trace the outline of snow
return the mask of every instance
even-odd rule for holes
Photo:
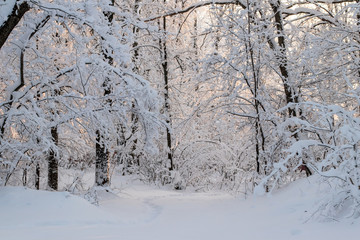
[[[0,26],[4,25],[3,24],[7,19],[7,18],[11,13],[14,6],[16,2],[16,0],[7,0],[3,1],[4,0],[0,1]]]
[[[270,196],[242,199],[225,193],[215,192],[198,193],[187,191],[174,191],[141,184],[127,183],[122,178],[117,178],[113,187],[113,192],[99,191],[99,206],[92,205],[82,198],[66,192],[55,192],[37,191],[21,187],[5,187],[0,189],[0,233],[1,239],[12,240],[33,239],[39,240],[43,239],[62,240],[100,239],[115,240],[169,239],[176,240],[249,239],[253,240],[268,239],[286,240],[291,239],[356,239],[360,231],[360,223],[357,219],[345,217],[330,221],[319,221],[319,218],[312,217],[316,212],[317,204],[323,200],[329,189],[328,183],[321,183],[317,176],[295,182]]]

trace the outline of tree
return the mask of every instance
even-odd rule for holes
[[[358,95],[357,86],[359,78],[358,71],[358,3],[351,4],[346,1],[336,1],[326,4],[322,1],[315,1],[305,7],[300,3],[292,5],[286,14],[296,21],[301,19],[301,23],[306,30],[302,40],[307,44],[302,45],[300,58],[303,62],[302,71],[299,75],[303,81],[301,87],[303,101],[301,107],[303,113],[301,118],[295,118],[287,122],[299,133],[307,137],[292,143],[287,150],[288,154],[282,159],[278,165],[265,180],[271,182],[271,178],[276,180],[272,182],[273,188],[279,185],[284,178],[299,167],[304,159],[311,170],[327,179],[334,187],[334,196],[329,196],[328,201],[321,206],[321,214],[336,216],[337,212],[341,210],[344,202],[353,207],[354,213],[358,213],[357,206],[359,202],[359,190],[358,177],[359,171],[357,163],[358,155],[358,140],[356,136],[358,129]]]
[[[89,149],[87,139],[92,139],[93,148],[98,155],[107,165],[108,157],[103,158],[103,153],[108,154],[118,134],[115,126],[120,121],[128,119],[127,115],[132,112],[137,116],[144,132],[145,144],[150,145],[159,125],[156,110],[157,101],[154,92],[145,80],[131,71],[132,65],[128,63],[129,49],[127,45],[131,36],[123,26],[124,18],[128,16],[117,6],[110,6],[106,4],[95,4],[88,2],[51,2],[33,1],[26,17],[27,21],[18,26],[22,31],[13,31],[14,36],[7,39],[20,39],[28,55],[25,68],[20,67],[21,76],[25,76],[24,81],[14,87],[15,91],[10,91],[10,102],[4,99],[2,106],[7,109],[3,111],[2,119],[7,119],[2,123],[3,133],[1,139],[2,164],[18,169],[21,163],[31,163],[45,150],[49,155],[49,186],[55,189],[55,171],[57,164],[68,150],[61,147],[71,145],[63,141],[71,139],[65,135],[70,134],[82,144],[84,149]],[[8,95],[11,82],[15,81],[18,68],[14,65],[1,66],[1,71],[8,74],[4,75],[2,96]],[[1,49],[5,58],[11,58],[11,53],[16,52],[17,44],[13,44]],[[41,26],[42,35],[27,38],[28,31],[32,26]],[[34,24],[41,17],[50,15],[38,24]],[[97,185],[105,185],[103,181],[97,181]],[[112,25],[108,23],[111,18],[115,19]],[[13,66],[14,72],[6,70]],[[20,113],[15,115],[15,108]],[[52,43],[56,48],[49,47]],[[21,52],[20,59],[24,56]],[[128,102],[133,102],[130,107]],[[33,136],[33,131],[38,131]]]

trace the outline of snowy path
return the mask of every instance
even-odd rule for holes
[[[93,206],[83,199],[66,193],[52,193],[41,191],[26,190],[22,188],[0,188],[0,240],[87,240],[95,239],[118,240],[203,240],[235,239],[250,240],[274,239],[279,240],[298,239],[311,240],[328,239],[357,239],[360,232],[360,223],[356,220],[352,225],[350,221],[320,223],[313,221],[310,217],[314,205],[319,199],[315,193],[319,192],[310,181],[306,180],[293,185],[270,198],[266,197],[256,199],[240,200],[223,193],[194,193],[163,190],[141,185],[127,186],[123,188],[116,194],[105,195],[100,202],[100,207]]]

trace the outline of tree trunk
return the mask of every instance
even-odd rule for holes
[[[287,104],[298,103],[299,101],[298,97],[295,90],[291,85],[289,77],[288,64],[286,49],[285,38],[284,27],[281,9],[280,8],[281,4],[280,0],[268,0],[274,13],[275,23],[277,31],[277,37],[278,40],[276,48],[269,39],[270,48],[274,51],[278,65],[280,71],[283,84],[286,101]],[[293,106],[288,107],[289,117],[296,117],[297,115],[296,111]]]
[[[279,69],[281,74],[287,104],[295,104],[299,103],[299,96],[294,88],[291,84],[289,77],[290,77],[288,67],[289,63],[287,57],[287,53],[285,41],[285,36],[283,19],[281,9],[281,4],[280,0],[269,0],[269,2],[273,11],[274,15],[277,32],[278,46],[276,47],[272,44],[269,45],[274,51],[279,65]],[[288,106],[289,117],[298,117],[302,115],[302,112],[297,113],[295,106]],[[305,161],[303,161],[303,167],[306,172],[307,176],[313,175],[307,166]],[[296,140],[300,140],[298,135],[296,132],[292,135]]]
[[[95,186],[110,186],[109,160],[109,153],[106,148],[104,136],[99,129],[96,132],[96,151],[95,174]],[[107,76],[103,84],[104,92],[104,96],[107,96],[111,94],[111,81]],[[110,25],[112,23],[114,16],[114,12],[104,12],[103,13],[106,17]],[[102,53],[104,57],[110,65],[114,64],[113,58],[104,51]],[[114,6],[114,0],[110,0],[110,6]],[[111,100],[107,100],[105,104],[111,104]]]
[[[30,10],[30,7],[26,1],[22,2],[18,7],[18,1],[16,1],[11,14],[9,15],[7,20],[0,26],[0,50],[13,30],[17,25],[25,13]]]
[[[167,26],[166,17],[162,17],[162,29],[165,33],[165,37],[159,41],[162,52],[162,67],[163,71],[164,87],[164,98],[165,102],[164,109],[166,116],[166,122],[168,125],[166,130],[167,146],[167,157],[170,164],[169,170],[172,171],[174,168],[173,160],[172,147],[172,138],[170,130],[171,122],[170,106],[169,97],[169,80],[168,59],[168,55],[166,41],[166,34]],[[164,0],[165,4],[166,0]]]
[[[35,187],[38,191],[40,188],[40,165],[37,161],[36,165],[35,174]]]
[[[54,149],[50,149],[49,155],[48,158],[48,185],[51,189],[56,190],[58,190],[58,161],[56,151],[55,153]],[[55,145],[58,146],[58,135],[57,128],[56,126],[51,128],[51,135]]]
[[[133,72],[137,74],[141,75],[140,70],[138,66],[139,48],[138,47],[139,44],[136,39],[140,29],[134,26],[133,29],[134,38],[135,40],[132,45],[134,49],[132,59],[132,61],[134,65]],[[131,145],[131,151],[129,155],[131,159],[128,160],[129,168],[133,163],[140,167],[140,157],[138,153],[136,153],[138,140],[137,138],[136,138],[132,140]],[[134,110],[131,114],[131,135],[135,137],[137,130],[138,132],[138,118]],[[140,5],[141,0],[135,0],[134,6],[133,13],[136,16],[138,13]],[[135,105],[133,101],[132,108],[135,109]]]
[[[95,174],[95,182],[96,186],[108,186],[110,182],[109,173],[109,161],[108,163],[109,154],[105,147],[103,141],[102,143],[103,137],[98,129],[96,132],[96,153]]]

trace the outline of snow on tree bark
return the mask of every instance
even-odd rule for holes
[[[18,4],[19,0],[16,0],[15,4],[14,4],[12,12],[2,24],[0,24],[0,50],[7,40],[9,36],[13,30],[15,28],[26,12],[30,10],[30,7],[27,1],[23,1],[20,5]]]
[[[55,149],[50,149],[48,159],[48,186],[53,190],[57,191],[58,189],[58,155]],[[52,140],[55,146],[58,146],[58,140],[59,142],[58,135],[58,129],[55,125],[55,127],[51,127],[51,134]]]

